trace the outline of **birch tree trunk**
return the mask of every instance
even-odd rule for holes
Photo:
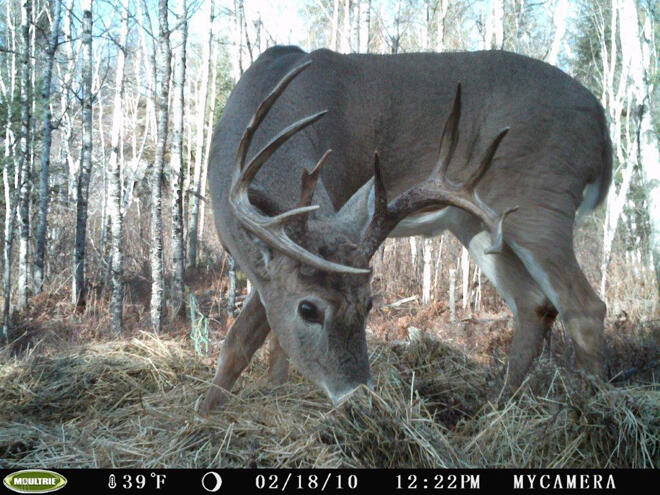
[[[169,39],[168,14],[168,0],[159,0],[159,16],[158,57],[156,70],[157,72],[157,140],[155,160],[151,177],[151,265],[152,275],[151,302],[150,307],[152,328],[155,333],[159,333],[162,328],[162,318],[164,283],[163,266],[162,198],[162,184],[168,125],[168,104],[171,56]]]
[[[450,285],[449,286],[449,299],[450,321],[452,324],[456,322],[455,295],[456,275],[456,269],[450,269],[449,272]]]
[[[30,160],[31,118],[31,107],[30,40],[30,26],[32,15],[32,4],[31,0],[24,0],[21,11],[22,47],[21,74],[21,122],[19,193],[19,262],[18,285],[18,300],[17,305],[18,309],[23,309],[27,306],[28,288],[29,282],[28,278],[29,270],[28,257],[30,226],[29,212],[31,195]]]
[[[333,50],[338,51],[339,46],[338,39],[338,29],[339,7],[339,0],[333,0],[333,8],[332,21],[331,30],[332,28],[331,37],[330,48]]]
[[[602,83],[603,87],[601,101],[610,114],[610,133],[615,157],[620,166],[622,179],[618,191],[614,184],[610,187],[606,202],[606,213],[603,232],[600,293],[602,298],[607,302],[606,292],[608,267],[610,262],[612,246],[619,221],[631,184],[634,167],[634,161],[630,159],[630,151],[633,146],[628,135],[627,144],[622,141],[622,129],[630,129],[631,112],[623,106],[630,103],[630,89],[629,81],[635,50],[627,39],[627,31],[618,26],[624,21],[619,14],[622,0],[612,0],[609,34],[609,53],[608,53],[606,28],[604,22],[598,27],[601,46],[602,74]],[[617,69],[619,74],[618,86],[614,81]],[[626,124],[622,123],[625,114]]]
[[[411,271],[415,277],[418,272],[417,267],[417,240],[415,236],[410,236],[408,239],[410,247],[410,255]]]
[[[568,0],[557,0],[554,8],[553,17],[554,34],[551,46],[545,60],[548,64],[556,65],[561,48],[561,46],[566,29],[566,19],[568,12]]]
[[[487,14],[485,38],[484,43],[484,49],[495,49],[499,50],[503,48],[504,36],[504,0],[490,0],[489,5],[489,10]]]
[[[60,75],[60,79],[65,82],[66,87],[60,92],[60,102],[62,117],[60,131],[60,145],[67,164],[68,171],[67,190],[66,189],[67,204],[75,202],[76,196],[76,185],[78,173],[78,164],[74,158],[71,148],[71,143],[73,131],[72,118],[70,111],[72,91],[71,90],[73,75],[75,71],[73,69],[75,63],[74,52],[74,41],[72,32],[73,0],[68,0],[64,10],[62,30],[64,42],[62,48],[64,54],[65,62],[57,61],[57,65]]]
[[[53,16],[52,26],[46,53],[47,59],[41,96],[42,104],[44,111],[41,164],[39,183],[39,202],[34,267],[34,289],[37,294],[41,292],[44,280],[45,250],[47,230],[47,223],[49,192],[50,156],[52,137],[52,116],[50,103],[52,74],[55,55],[58,45],[59,28],[61,15],[61,0],[55,0],[55,10]]]
[[[468,250],[463,246],[461,248],[461,261],[462,283],[462,308],[464,312],[468,308],[469,304],[470,295],[469,288],[469,271],[470,267]]]
[[[10,177],[10,165],[14,165],[14,176],[18,173],[17,161],[15,157],[14,135],[11,125],[13,118],[13,109],[16,86],[16,35],[12,17],[11,2],[6,2],[6,22],[7,46],[11,46],[12,50],[8,60],[7,72],[9,79],[9,83],[6,89],[6,113],[4,152],[5,159],[3,169],[3,181],[5,205],[5,221],[4,225],[3,268],[3,316],[2,333],[5,343],[8,342],[11,294],[11,271],[12,251],[16,210],[16,188],[12,186],[16,179]]]
[[[125,70],[125,53],[128,34],[129,6],[129,0],[122,0],[121,7],[121,22],[115,78],[115,93],[114,98],[111,137],[111,150],[107,173],[107,213],[110,226],[110,255],[111,289],[110,305],[111,329],[113,333],[121,333],[123,329],[123,278],[122,223],[121,200],[122,195],[121,178],[121,172],[122,166],[120,148],[123,144],[123,109]]]
[[[423,279],[422,302],[427,305],[431,300],[431,276],[432,254],[432,239],[423,239]]]
[[[234,310],[236,302],[236,275],[235,262],[232,256],[227,252],[228,268],[228,274],[229,282],[228,280],[227,301],[227,316],[230,318],[234,316]]]
[[[342,30],[341,45],[341,53],[350,53],[351,49],[350,37],[351,27],[350,4],[350,0],[344,0],[344,9]]]
[[[182,315],[184,311],[184,263],[183,224],[183,193],[182,189],[183,173],[183,157],[184,107],[184,90],[186,66],[186,47],[188,31],[186,0],[177,0],[177,20],[179,24],[178,29],[172,32],[172,44],[176,51],[174,60],[172,116],[173,123],[170,161],[171,171],[172,203],[171,207],[172,225],[172,251],[173,273],[170,304],[172,316]]]
[[[83,62],[82,85],[81,91],[83,108],[82,143],[80,166],[76,184],[76,224],[74,262],[73,269],[74,274],[72,296],[73,303],[79,308],[84,307],[86,300],[85,265],[87,212],[89,184],[91,172],[92,136],[92,24],[92,0],[83,0],[82,5],[83,12],[82,25],[82,42]]]
[[[439,0],[439,2],[436,15],[437,15],[436,24],[437,27],[436,32],[436,45],[435,47],[437,52],[441,52],[446,49],[445,36],[446,31],[445,26],[449,5],[449,0]]]
[[[631,81],[631,95],[634,100],[634,112],[639,120],[637,132],[638,140],[637,157],[643,176],[647,192],[650,229],[649,247],[658,285],[658,295],[660,298],[660,151],[658,147],[658,138],[653,124],[651,111],[654,75],[652,71],[652,65],[654,61],[654,50],[650,43],[653,38],[653,29],[650,18],[652,13],[648,13],[644,23],[641,27],[636,3],[632,0],[624,0],[621,7],[621,44],[628,47],[630,51],[631,67],[630,71]]]
[[[208,36],[204,48],[204,61],[202,66],[201,83],[197,112],[197,132],[195,148],[196,148],[193,191],[190,197],[190,209],[191,213],[188,238],[189,243],[188,250],[189,266],[195,266],[197,263],[198,232],[200,219],[200,197],[202,193],[201,185],[203,162],[205,158],[204,153],[205,149],[204,145],[206,114],[208,104],[209,92],[209,77],[211,64],[213,63],[212,56],[214,13],[214,3],[211,1],[210,10],[210,20]]]

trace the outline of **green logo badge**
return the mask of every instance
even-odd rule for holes
[[[46,470],[34,469],[32,470],[22,470],[11,474],[5,477],[3,481],[4,485],[9,489],[15,492],[25,494],[37,494],[54,492],[64,487],[68,483],[65,477],[55,472]]]

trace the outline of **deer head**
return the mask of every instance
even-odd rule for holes
[[[488,168],[497,148],[509,129],[503,129],[494,139],[469,179],[460,185],[447,181],[446,173],[456,150],[461,103],[461,89],[459,84],[453,106],[441,133],[437,165],[427,179],[389,201],[383,184],[378,154],[374,153],[374,174],[337,213],[318,217],[312,214],[318,207],[311,204],[321,170],[331,150],[325,153],[312,171],[303,173],[300,198],[295,208],[289,211],[273,211],[266,194],[248,187],[256,174],[281,145],[298,132],[322,118],[326,112],[322,111],[293,123],[280,132],[248,161],[247,155],[254,133],[289,83],[312,62],[306,62],[284,76],[258,107],[243,134],[237,151],[229,198],[229,203],[235,217],[246,232],[250,245],[244,247],[254,253],[250,273],[266,311],[268,322],[285,352],[302,373],[322,388],[335,402],[361,384],[369,384],[370,378],[365,331],[366,318],[372,306],[369,261],[382,242],[402,219],[421,210],[440,209],[450,205],[463,209],[477,216],[492,233],[493,245],[488,252],[498,252],[502,246],[502,222],[510,210],[499,216],[478,198],[474,188]]]

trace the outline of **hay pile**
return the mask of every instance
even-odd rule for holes
[[[197,357],[189,340],[143,334],[134,339],[90,344],[53,355],[0,359],[0,467],[253,467],[658,467],[660,463],[660,392],[657,385],[589,388],[581,380],[543,360],[517,396],[496,406],[500,380],[497,372],[438,342],[425,338],[408,345],[371,341],[370,348],[376,391],[359,390],[347,403],[331,411],[329,402],[317,389],[294,372],[291,382],[275,390],[267,383],[265,359],[258,357],[238,383],[235,395],[224,410],[202,419],[193,411],[212,379],[213,361]]]

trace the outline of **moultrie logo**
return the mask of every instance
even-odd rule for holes
[[[57,491],[64,487],[67,483],[66,477],[52,471],[37,469],[30,470],[23,470],[12,473],[4,478],[3,483],[7,488],[15,492],[25,494],[36,494],[49,493]]]

